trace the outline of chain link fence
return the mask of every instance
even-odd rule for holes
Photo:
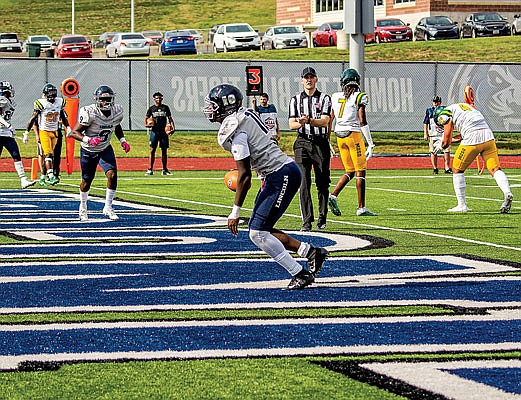
[[[304,67],[313,66],[318,74],[318,89],[331,94],[340,90],[339,77],[348,64],[344,62],[216,60],[130,59],[95,59],[91,60],[4,58],[0,60],[0,80],[10,81],[15,87],[17,108],[12,121],[16,129],[24,129],[31,114],[34,100],[41,96],[41,91],[46,82],[59,86],[65,79],[74,78],[80,83],[80,107],[92,103],[94,90],[101,84],[109,85],[116,93],[116,102],[122,104],[127,114],[121,126],[127,130],[144,130],[144,117],[154,92],[159,91],[164,94],[164,103],[170,105],[178,130],[216,130],[202,115],[205,96],[213,86],[222,83],[232,83],[242,90],[246,89],[246,65],[262,66],[264,75],[263,88],[278,109],[281,129],[288,130],[288,105],[291,97],[303,90],[300,75]],[[368,93],[370,101],[367,112],[369,124],[373,131],[417,132],[423,130],[423,119],[426,108],[430,106],[433,95],[441,95],[444,105],[463,101],[463,89],[468,83],[474,88],[476,95],[476,105],[482,112],[494,131],[501,132],[518,132],[521,127],[521,64],[491,64],[425,63],[402,63],[368,62],[365,67],[365,80],[363,89]]]

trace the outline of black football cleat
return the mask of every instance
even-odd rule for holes
[[[314,277],[318,276],[324,263],[330,253],[324,248],[316,247],[311,247],[308,254],[307,259],[308,259],[307,263],[309,267],[309,271],[312,275]]]
[[[289,290],[297,290],[305,288],[307,286],[311,285],[314,281],[314,276],[308,271],[304,269],[302,269],[298,274],[294,276],[288,285],[286,289]]]

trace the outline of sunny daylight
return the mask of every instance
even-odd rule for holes
[[[521,398],[521,38],[521,1],[411,0],[370,0],[164,1],[116,0],[110,4],[83,0],[49,1],[43,7],[29,0],[0,0],[3,18],[0,41],[0,399],[46,399],[260,399],[437,399],[480,400]]]

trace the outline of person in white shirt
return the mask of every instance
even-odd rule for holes
[[[21,184],[21,188],[24,189],[34,185],[37,181],[29,181],[26,177],[18,145],[15,139],[16,132],[11,123],[11,117],[15,110],[16,106],[14,99],[14,95],[15,93],[13,85],[7,81],[1,81],[0,84],[0,155],[4,147],[9,152],[14,162],[14,167],[20,178]]]
[[[458,205],[448,210],[448,212],[470,212],[466,202],[466,183],[464,172],[476,157],[480,154],[484,161],[488,170],[504,194],[504,200],[500,209],[500,213],[509,213],[513,201],[513,197],[507,176],[501,169],[498,152],[493,133],[482,114],[475,106],[464,103],[457,103],[447,106],[440,106],[435,109],[434,120],[437,124],[444,127],[444,137],[442,142],[435,151],[441,151],[446,148],[453,142],[460,143],[454,155],[453,164],[453,184],[457,199]],[[454,130],[459,131],[458,135],[453,135]]]

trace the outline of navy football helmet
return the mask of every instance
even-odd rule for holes
[[[111,110],[114,104],[115,93],[109,86],[105,85],[101,85],[95,90],[94,95],[95,103],[98,108],[103,111],[107,111]]]
[[[0,93],[3,95],[7,97],[14,97],[15,93],[13,85],[9,82],[7,81],[4,81],[0,82]]]
[[[346,87],[353,86],[359,88],[360,82],[360,76],[356,69],[350,68],[348,68],[342,73],[340,81],[342,89]]]
[[[212,122],[220,122],[229,115],[232,114],[242,107],[243,95],[237,87],[229,84],[221,84],[214,87],[205,98],[205,106],[203,111],[207,119]]]
[[[50,84],[46,84],[44,87],[42,92],[46,99],[51,102],[54,102],[58,94],[57,89],[54,85]]]

